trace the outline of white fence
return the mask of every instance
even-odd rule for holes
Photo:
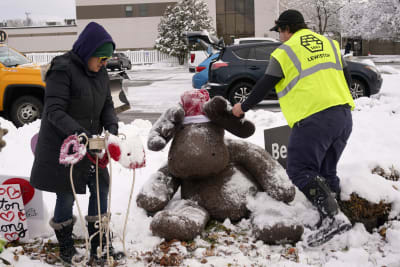
[[[145,64],[162,63],[166,63],[179,64],[178,59],[177,57],[173,57],[166,54],[162,53],[157,50],[140,50],[138,51],[128,51],[122,52],[125,54],[129,57],[133,65],[134,64]]]
[[[179,64],[178,59],[175,57],[170,56],[160,52],[157,50],[147,50],[131,51],[117,51],[123,53],[128,56],[131,61],[132,65],[139,64],[145,64],[164,63]],[[35,63],[40,64],[44,64],[49,63],[55,56],[63,54],[61,53],[31,53],[26,55],[29,59]]]

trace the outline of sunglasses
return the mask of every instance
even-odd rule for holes
[[[99,63],[103,63],[107,61],[110,57],[103,56],[105,57],[99,57],[99,60],[98,58]]]

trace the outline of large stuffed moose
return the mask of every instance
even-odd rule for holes
[[[223,221],[228,218],[232,221],[237,221],[243,218],[252,218],[253,228],[257,238],[271,244],[290,242],[295,243],[301,238],[304,228],[300,225],[280,222],[261,227],[255,223],[251,213],[246,206],[248,197],[264,190],[271,197],[277,201],[288,203],[294,199],[295,190],[282,167],[262,148],[256,145],[237,139],[232,140],[223,138],[226,130],[239,137],[245,138],[251,136],[255,130],[254,124],[244,118],[240,119],[233,116],[231,112],[231,107],[223,97],[215,97],[210,100],[206,90],[192,90],[184,93],[181,97],[181,104],[167,110],[154,124],[149,134],[147,146],[150,150],[158,151],[164,148],[171,139],[173,140],[169,150],[168,162],[149,178],[138,195],[137,204],[153,216],[151,226],[152,233],[166,239],[191,240],[202,232],[210,219]],[[174,197],[180,186],[180,197]]]

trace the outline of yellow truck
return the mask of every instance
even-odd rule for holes
[[[41,75],[40,66],[31,62],[28,58],[14,49],[4,44],[7,37],[6,33],[0,30],[0,115],[12,121],[18,127],[31,122],[41,117],[44,104],[45,84],[42,79]],[[123,80],[129,78],[124,71],[117,73],[109,74],[110,80],[110,87],[116,112],[119,113],[129,109],[130,105],[122,88]]]
[[[35,120],[41,116],[43,109],[43,104],[45,84],[42,80],[39,66],[30,62],[25,56],[12,48],[4,44],[0,44],[0,111],[4,117],[9,119],[18,127]]]

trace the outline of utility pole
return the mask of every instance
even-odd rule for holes
[[[32,13],[28,12],[25,12],[26,15],[25,26],[31,26],[32,24],[32,19],[28,16]]]

